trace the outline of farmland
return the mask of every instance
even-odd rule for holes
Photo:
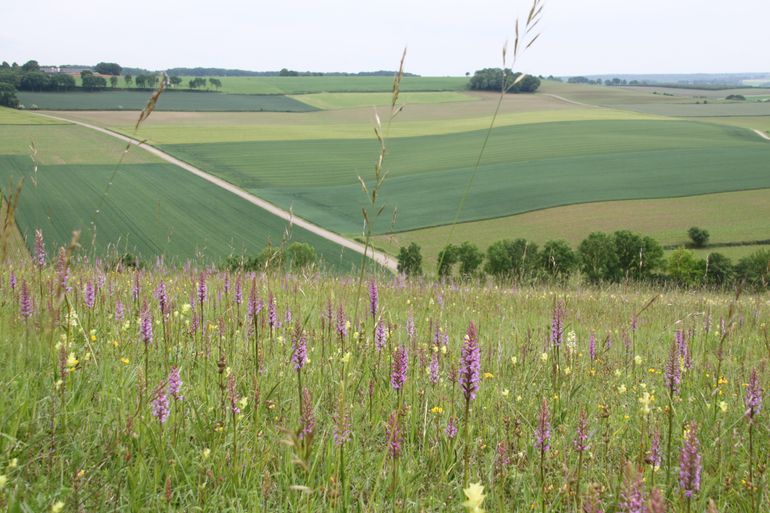
[[[156,108],[161,111],[267,111],[304,112],[316,110],[311,106],[283,95],[252,95],[224,94],[200,92],[170,91],[160,97]],[[135,111],[143,109],[150,95],[145,91],[102,91],[100,92],[21,92],[18,95],[20,102],[28,108],[47,110],[124,110]]]
[[[593,229],[632,229],[658,238],[664,244],[679,244],[690,225],[704,225],[712,230],[714,243],[769,239],[766,223],[748,213],[762,211],[770,181],[766,168],[770,146],[748,128],[764,128],[763,103],[723,102],[724,95],[747,92],[635,87],[599,87],[544,81],[540,94],[512,95],[504,100],[478,171],[473,169],[498,99],[498,94],[441,89],[433,79],[419,78],[403,88],[400,101],[407,108],[391,123],[385,123],[387,179],[380,193],[380,204],[387,207],[374,226],[378,245],[394,254],[403,243],[419,242],[429,262],[444,243],[469,240],[483,246],[514,234],[537,241],[564,238],[574,245]],[[380,77],[299,77],[261,77],[255,80],[235,77],[230,86],[251,87],[248,92],[272,93],[306,105],[310,112],[155,112],[136,135],[163,150],[325,228],[353,238],[361,233],[364,197],[357,177],[368,178],[379,148],[373,134],[374,106],[379,106],[380,117],[387,120],[390,96]],[[132,135],[135,112],[83,110],[58,114]],[[235,94],[171,92],[167,97],[183,94],[208,98]],[[451,241],[445,238],[456,215],[459,222]],[[685,212],[677,222],[660,211]],[[283,84],[281,89],[256,89],[254,85]],[[742,197],[759,198],[742,204]],[[366,90],[362,84],[381,84]]]
[[[245,201],[172,165],[163,163],[142,149],[131,149],[118,166],[125,145],[106,136],[79,126],[62,124],[24,125],[0,125],[0,183],[7,184],[23,176],[26,180],[17,214],[17,223],[28,244],[33,244],[35,228],[42,228],[53,245],[67,245],[75,228],[83,231],[81,243],[86,251],[99,255],[112,251],[128,252],[147,257],[164,254],[171,260],[182,261],[196,256],[211,261],[220,261],[229,255],[256,254],[269,242],[280,244],[287,229],[286,223]],[[310,243],[329,266],[348,270],[359,258],[320,238],[296,227],[291,230],[292,240]],[[28,148],[30,141],[34,142],[35,153]]]
[[[374,244],[392,252],[412,242],[420,244],[429,267],[433,266],[439,252],[447,242],[471,240],[484,249],[498,240],[524,238],[541,245],[549,240],[566,239],[574,248],[593,231],[611,232],[624,229],[652,236],[663,245],[684,245],[690,242],[686,231],[693,226],[701,226],[708,229],[711,235],[710,242],[716,244],[738,241],[770,240],[770,228],[767,221],[770,216],[770,189],[755,190],[674,198],[586,203],[540,210],[518,215],[448,226],[437,227],[378,236]],[[742,257],[760,248],[754,246],[697,250],[704,257],[711,251],[718,251],[732,257]]]
[[[766,165],[770,146],[748,130],[680,121],[604,121],[600,122],[563,122],[501,127],[494,131],[460,221],[503,216],[567,204],[609,200],[681,196],[766,187],[770,186]],[[321,140],[173,145],[161,146],[166,150],[270,200],[336,231],[353,234],[358,228],[362,196],[356,176],[365,175],[378,148],[372,140]],[[452,220],[470,177],[474,174],[473,163],[486,132],[480,131],[434,136],[390,139],[389,178],[382,191],[383,202],[398,209],[397,231],[445,224]],[[737,166],[738,173],[727,176],[722,172],[728,161]],[[377,228],[380,233],[391,229],[382,222]],[[427,193],[432,201],[424,202]]]
[[[274,76],[270,77],[212,77],[219,79],[223,83],[220,91],[232,94],[284,94],[289,95],[325,92],[329,93],[342,92],[390,92],[392,87],[392,76],[310,76],[288,77]],[[404,77],[401,88],[403,92],[431,91],[456,91],[465,89],[468,81],[466,77]],[[184,86],[194,77],[182,77]]]

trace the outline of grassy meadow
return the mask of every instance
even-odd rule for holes
[[[292,241],[306,242],[314,246],[320,258],[331,268],[348,270],[361,261],[359,257],[322,238],[296,227],[289,227],[286,222],[214,185],[162,161],[137,147],[128,151],[118,166],[126,144],[92,130],[69,124],[51,124],[29,125],[0,125],[0,183],[4,189],[24,177],[25,181],[16,215],[17,226],[31,249],[36,228],[44,229],[53,244],[62,245],[68,243],[74,230],[82,230],[81,245],[92,255],[127,252],[150,259],[161,253],[174,262],[197,258],[218,262],[231,255],[256,255],[269,243],[279,245],[289,230]],[[23,119],[26,113],[18,113]]]
[[[11,261],[0,270],[0,344],[13,348],[0,372],[4,393],[0,401],[0,504],[9,511],[373,511],[433,512],[460,511],[470,482],[482,485],[484,497],[471,494],[486,511],[620,511],[630,496],[676,511],[705,511],[711,500],[721,513],[768,510],[768,432],[765,408],[747,406],[768,382],[767,297],[630,288],[539,288],[422,282],[374,276],[360,288],[352,278],[224,273],[203,268],[179,270],[158,266],[141,271],[96,266],[58,252],[46,239],[32,262]]]

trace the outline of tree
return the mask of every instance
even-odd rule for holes
[[[585,239],[580,243],[578,248],[581,264],[581,270],[586,276],[591,283],[598,283],[602,281],[617,281],[618,277],[618,256],[616,252],[613,238],[608,234],[601,232],[593,232]]]
[[[94,75],[93,71],[89,70],[82,70],[80,73],[81,79],[82,79],[88,76],[92,76]]]
[[[119,79],[117,78],[119,77],[114,75],[109,77],[110,84],[113,89],[117,86]]]
[[[116,63],[100,62],[94,66],[94,71],[99,74],[107,75],[118,76],[122,73],[122,67]]]
[[[694,226],[688,230],[688,235],[692,242],[694,247],[699,248],[704,247],[708,242],[710,235],[708,231]]]
[[[17,108],[19,104],[18,99],[16,95],[16,90],[14,86],[10,84],[6,83],[0,82],[0,106],[3,106],[13,108]]]
[[[159,81],[159,79],[158,75],[152,74],[153,75],[148,75],[146,80],[147,84],[150,88],[155,88]]]
[[[89,91],[95,91],[105,89],[107,85],[105,78],[91,74],[92,75],[87,75],[82,78],[82,89]]]
[[[169,77],[169,82],[173,87],[177,87],[182,82],[182,78],[178,76],[174,75],[174,76]]]
[[[712,285],[723,286],[731,283],[735,275],[735,269],[730,259],[724,255],[719,253],[710,253],[706,260],[706,265],[705,278],[707,283]]]
[[[127,74],[123,76],[126,87],[130,87],[132,83],[133,79],[133,77],[131,74]]]
[[[219,79],[211,77],[208,80],[210,85],[216,89],[220,89],[222,87],[222,83]]]
[[[20,82],[20,76],[16,71],[9,69],[0,69],[0,83],[6,83],[11,85],[18,89]]]
[[[636,279],[642,279],[649,278],[654,270],[662,266],[664,253],[662,247],[653,239],[649,237],[644,237],[626,230],[615,231],[613,236],[618,262],[618,270],[620,277]]]
[[[739,280],[751,286],[758,288],[767,288],[770,283],[770,250],[761,250],[741,259],[736,266],[735,271]]]
[[[314,248],[310,245],[306,243],[296,242],[292,242],[287,248],[286,253],[287,259],[291,268],[297,270],[306,268],[312,266],[316,261],[316,253]]]
[[[135,82],[137,88],[145,88],[146,86],[147,76],[142,74],[135,76],[134,82]]]
[[[505,91],[513,93],[526,93],[536,91],[540,85],[540,79],[534,76],[528,75],[522,77],[520,72],[513,73],[511,69],[507,68],[504,71],[500,68],[485,68],[475,72],[469,83],[470,90],[497,91],[503,90],[503,80],[505,80]]]
[[[410,276],[418,276],[422,274],[422,258],[420,246],[413,242],[407,247],[401,247],[398,256],[398,272]]]
[[[48,90],[51,86],[51,80],[48,74],[37,71],[33,71],[22,74],[19,86],[19,90],[30,91],[43,91]]]
[[[40,71],[40,67],[37,61],[35,60],[30,60],[21,66],[21,70],[26,73],[29,72],[38,72]]]
[[[205,78],[199,77],[195,77],[197,78],[192,79],[188,82],[189,88],[194,89],[200,87],[205,87],[207,82]]]
[[[446,277],[452,275],[452,267],[457,261],[457,247],[450,243],[438,253],[437,273],[440,278]]]
[[[706,263],[703,259],[698,259],[693,252],[684,248],[679,248],[670,255],[667,262],[667,269],[670,276],[674,281],[681,285],[689,287],[695,286],[702,283],[706,273]]]
[[[469,278],[475,275],[484,259],[484,255],[478,247],[478,246],[468,241],[464,241],[455,251],[460,264],[459,274],[464,278]]]
[[[553,240],[545,243],[540,254],[540,264],[545,273],[554,278],[567,278],[577,266],[578,262],[578,257],[567,242],[563,240]]]
[[[498,278],[514,278],[520,280],[533,274],[538,262],[538,250],[537,245],[522,238],[514,240],[506,239],[498,241],[487,247],[485,271]]]
[[[68,91],[72,90],[76,87],[76,83],[75,79],[71,75],[64,73],[58,73],[50,75],[50,88],[59,91]]]

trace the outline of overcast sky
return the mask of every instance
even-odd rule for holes
[[[0,38],[0,60],[23,62],[34,58],[42,64],[94,64],[100,61],[113,61],[125,66],[159,69],[200,66],[266,70],[289,69],[323,71],[349,71],[395,69],[403,46],[408,46],[407,71],[424,75],[456,75],[488,66],[499,66],[502,43],[513,38],[516,15],[525,18],[530,2],[522,0],[138,0],[119,2],[105,0],[5,0]],[[519,68],[531,73],[563,75],[614,73],[673,73],[770,71],[770,0],[717,1],[713,0],[546,0],[540,39],[522,59]]]

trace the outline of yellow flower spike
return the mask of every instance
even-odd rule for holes
[[[201,452],[202,459],[206,460],[207,459],[208,459],[211,453],[211,450],[208,448],[204,448]]]
[[[540,357],[541,361],[543,362],[547,362],[548,360],[548,354],[547,352],[543,352]]]
[[[720,409],[723,413],[727,412],[728,408],[728,403],[724,401],[720,401],[719,403],[719,407]]]
[[[58,501],[53,504],[52,504],[50,509],[51,513],[60,513],[63,509],[65,505],[66,504],[62,501]]]
[[[501,393],[502,396],[507,398],[508,397],[510,392],[509,389],[505,388]]]
[[[467,513],[483,513],[486,511],[481,506],[484,500],[485,496],[483,493],[484,489],[480,482],[478,483],[471,483],[469,487],[463,490],[468,500],[462,504],[466,509]]]
[[[517,365],[518,361],[518,358],[516,356],[512,356],[511,359],[511,363],[513,366]]]
[[[8,466],[9,469],[15,469],[18,465],[18,458],[14,458],[9,461]]]
[[[125,365],[128,365],[130,362],[129,358],[123,357],[119,360]]]
[[[3,490],[5,487],[7,483],[8,479],[6,475],[0,475],[0,490]]]

